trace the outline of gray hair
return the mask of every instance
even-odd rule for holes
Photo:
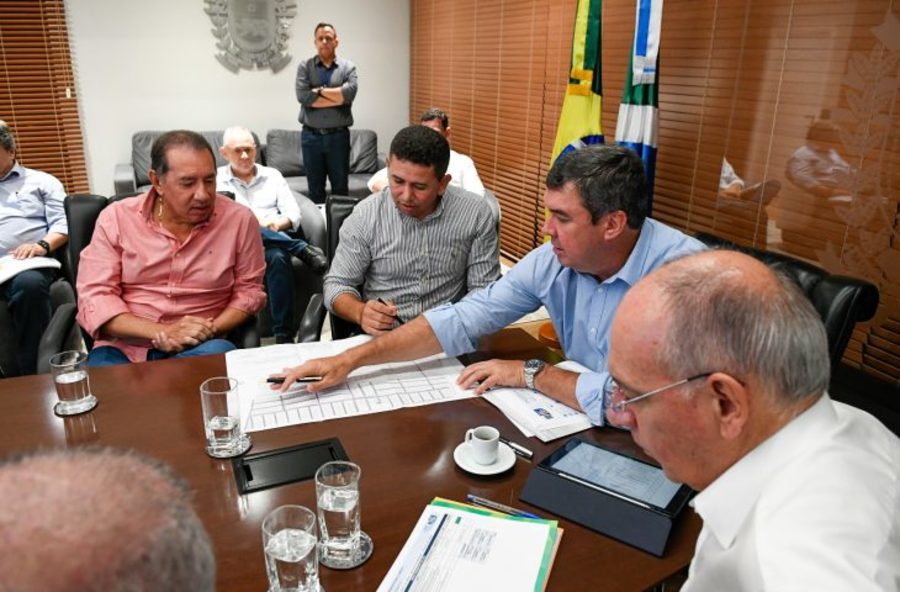
[[[4,120],[0,120],[0,144],[6,151],[13,152],[16,148],[15,138],[10,128]]]
[[[247,128],[242,126],[231,126],[224,131],[222,142],[224,146],[229,146],[240,138],[246,136],[251,138],[255,146],[256,142],[251,131]]]
[[[748,282],[741,268],[716,260],[708,260],[699,265],[668,263],[659,280],[671,319],[665,341],[658,353],[658,362],[673,377],[687,377],[707,372],[721,371],[738,378],[754,376],[777,403],[787,407],[806,397],[821,395],[829,385],[830,371],[827,337],[823,323],[809,300],[790,277],[769,268],[770,280],[761,284]]]
[[[191,505],[188,487],[160,462],[134,453],[103,448],[44,451],[13,459],[0,466],[0,530],[7,541],[18,541],[0,553],[0,570],[7,590],[31,590],[40,581],[42,591],[77,590],[84,592],[134,592],[146,590],[195,591],[213,591],[215,582],[215,561],[209,538]]]
[[[547,175],[546,182],[547,189],[560,189],[569,182],[573,183],[578,190],[584,207],[590,212],[592,223],[596,224],[603,215],[620,210],[626,213],[628,228],[639,229],[649,214],[650,202],[646,178],[641,158],[629,148],[603,144],[588,146],[562,154],[556,160]]]

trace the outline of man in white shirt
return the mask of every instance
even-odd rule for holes
[[[881,591],[900,590],[900,441],[870,414],[830,399],[826,391],[830,375],[827,337],[819,316],[795,284],[749,256],[729,251],[708,251],[671,262],[646,277],[625,295],[613,323],[609,361],[609,421],[629,428],[636,443],[660,463],[669,478],[700,491],[691,504],[704,521],[683,592],[801,590]]]
[[[265,278],[273,331],[277,343],[292,342],[293,305],[294,301],[291,255],[296,256],[315,273],[322,274],[327,269],[328,261],[321,249],[309,244],[304,240],[286,235],[285,231],[297,232],[300,228],[301,211],[298,204],[288,184],[279,171],[256,163],[256,145],[251,132],[246,128],[235,126],[225,130],[220,154],[230,163],[217,169],[217,190],[234,193],[236,202],[250,208],[258,219],[265,250],[266,270]]]
[[[451,149],[447,173],[450,177],[449,184],[466,190],[481,196],[485,195],[485,189],[479,177],[473,161],[470,157],[457,152]],[[439,132],[449,141],[451,131],[448,114],[434,106],[423,113],[420,118],[420,123]],[[369,189],[375,194],[388,185],[388,170],[386,166],[374,174],[367,184]]]

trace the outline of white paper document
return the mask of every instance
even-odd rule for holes
[[[60,261],[54,258],[48,257],[32,257],[25,259],[16,259],[11,255],[0,257],[0,285],[23,271],[31,269],[46,268],[52,268],[59,269],[61,265]]]
[[[299,384],[284,393],[273,391],[265,380],[268,376],[311,359],[334,355],[368,340],[368,335],[328,342],[276,345],[252,349],[230,351],[225,355],[229,376],[238,380],[241,417],[245,433],[298,424],[353,416],[474,397],[473,392],[464,390],[455,383],[462,366],[455,358],[448,358],[442,354],[414,361],[363,367],[351,372],[345,384],[316,393],[307,393],[304,384]]]
[[[502,590],[506,592],[532,592],[544,588],[560,532],[553,521],[502,518],[469,511],[436,502],[427,506],[399,555],[379,587],[377,592],[470,592],[474,590]]]
[[[482,396],[503,412],[510,421],[527,437],[537,436],[541,441],[546,442],[573,434],[591,428],[591,422],[585,414],[543,394],[526,388],[493,388]],[[566,361],[556,365],[560,368],[580,373],[588,369],[572,361]]]

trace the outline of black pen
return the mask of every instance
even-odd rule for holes
[[[324,379],[322,376],[308,376],[304,377],[300,377],[295,380],[296,383],[307,383],[318,382]],[[283,384],[285,380],[285,377],[280,377],[272,376],[267,378],[267,383],[276,384]]]
[[[398,325],[400,325],[404,324],[404,322],[399,316],[395,315],[393,316],[397,319]],[[376,300],[380,303],[387,306],[391,306],[385,301],[380,297]]]
[[[508,446],[518,455],[524,458],[529,459],[533,458],[533,452],[525,447],[510,440],[500,435],[499,440]]]

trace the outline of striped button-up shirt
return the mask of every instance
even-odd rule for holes
[[[333,303],[340,294],[351,293],[364,300],[381,298],[398,306],[398,318],[407,321],[436,305],[458,301],[470,291],[484,286],[500,276],[497,230],[490,208],[484,198],[452,186],[448,186],[435,211],[421,220],[400,212],[395,205],[388,187],[360,202],[341,227],[339,245],[324,284],[325,303],[333,313]]]

